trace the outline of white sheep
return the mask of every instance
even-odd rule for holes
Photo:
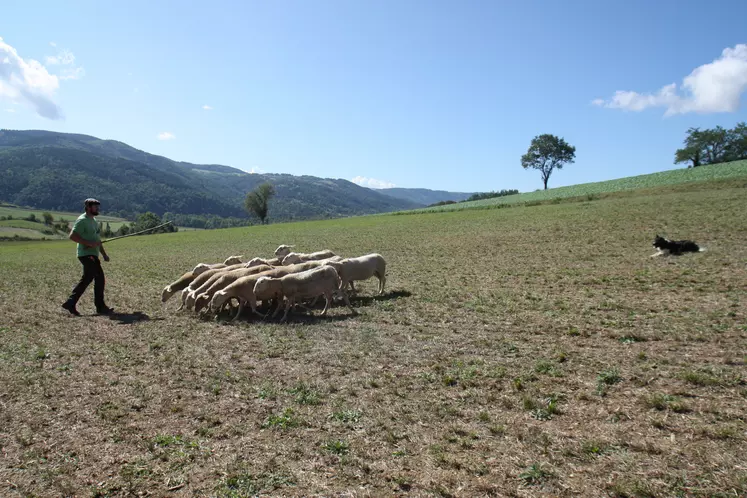
[[[250,260],[245,266],[250,267],[260,265],[277,266],[281,266],[282,258],[278,258],[266,259],[257,257]]]
[[[311,261],[328,259],[336,256],[334,252],[327,250],[307,254],[303,253],[290,253],[284,257],[282,261],[282,265],[284,266],[306,262]]]
[[[190,296],[188,296],[187,303],[188,308],[190,304],[190,297],[194,297],[194,311],[198,312],[208,304],[216,292],[224,289],[241,278],[254,275],[264,275],[272,272],[273,268],[265,265],[245,268],[224,273],[219,273],[205,283]]]
[[[280,295],[286,299],[285,312],[280,321],[285,321],[291,307],[295,304],[296,300],[309,299],[324,295],[325,299],[325,307],[320,316],[325,316],[332,301],[334,292],[340,289],[341,280],[334,267],[324,265],[320,267],[299,273],[290,274],[280,278],[261,277],[257,280],[254,290],[254,295]],[[355,315],[355,313],[345,294],[343,294],[347,305]],[[279,312],[279,306],[273,316]]]
[[[191,271],[196,275],[198,275],[212,269],[218,269],[223,268],[237,264],[241,264],[243,256],[232,256],[228,258],[222,263],[211,264],[201,263],[195,266],[195,268]]]
[[[192,272],[187,272],[174,282],[168,285],[164,288],[162,292],[161,300],[164,304],[173,295],[177,292],[186,288],[195,279],[197,275]]]
[[[187,297],[191,291],[195,290],[217,273],[224,271],[229,271],[245,267],[244,263],[214,269],[210,269],[196,276],[194,280],[189,285],[189,286],[183,289],[181,295],[180,304],[177,310],[183,309],[185,305]]]
[[[296,246],[290,245],[281,245],[275,250],[274,254],[276,257],[281,259],[292,252],[290,250]]]
[[[335,268],[340,276],[341,280],[341,289],[344,293],[349,282],[354,292],[353,281],[362,281],[376,276],[379,280],[378,294],[383,295],[386,278],[386,263],[383,257],[379,254],[374,253],[355,258],[348,258],[337,261],[327,261],[324,264]]]
[[[314,261],[283,267],[274,268],[272,272],[266,272],[248,277],[242,277],[226,287],[215,292],[210,303],[210,309],[214,312],[219,311],[228,300],[235,297],[239,302],[239,310],[234,320],[240,315],[245,304],[249,304],[253,313],[263,317],[256,309],[256,302],[280,298],[271,292],[264,294],[258,296],[254,294],[254,285],[257,275],[264,276],[273,276],[278,278],[290,273],[298,273],[322,266],[326,260],[323,261]],[[342,259],[338,256],[331,260]],[[276,271],[276,274],[270,274]]]
[[[242,267],[228,271],[220,271],[210,276],[210,278],[198,287],[196,287],[188,293],[185,303],[185,308],[190,309],[193,307],[198,296],[206,291],[216,282],[226,275],[233,275],[246,276],[271,270],[273,268],[271,267],[263,265],[247,268],[242,265]]]
[[[210,310],[216,313],[221,310],[228,301],[233,298],[237,298],[239,302],[239,309],[232,321],[240,316],[246,303],[249,305],[253,313],[263,318],[266,316],[257,311],[257,301],[268,301],[272,299],[280,299],[280,296],[272,293],[259,294],[255,294],[254,289],[255,285],[259,278],[268,277],[278,278],[289,274],[288,269],[284,268],[276,268],[272,270],[257,274],[240,278],[224,288],[215,292],[210,302]]]

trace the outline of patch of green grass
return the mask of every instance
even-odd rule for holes
[[[644,404],[648,407],[659,411],[670,410],[676,413],[686,413],[690,411],[689,406],[680,399],[680,398],[662,393],[654,393],[644,397]]]
[[[528,467],[525,471],[519,474],[519,479],[528,485],[538,485],[555,476],[553,473],[541,464],[535,463]]]
[[[331,440],[323,443],[323,449],[329,453],[337,455],[345,455],[350,452],[350,448],[349,443],[343,440]]]
[[[602,396],[606,394],[608,387],[623,381],[617,368],[612,367],[604,370],[598,373],[597,380],[597,393]]]
[[[269,416],[262,425],[262,427],[269,428],[288,429],[297,427],[300,425],[300,421],[296,416],[294,411],[290,408],[286,408],[281,414],[273,414]]]
[[[600,182],[583,184],[524,193],[476,201],[452,204],[403,212],[409,214],[462,211],[472,209],[487,209],[519,204],[529,207],[557,199],[566,199],[577,198],[588,201],[590,197],[594,200],[600,199],[602,194],[606,194],[641,189],[648,189],[689,183],[731,179],[747,176],[747,159],[730,163],[712,165],[695,168],[681,168],[667,171]]]
[[[295,396],[295,400],[298,404],[305,405],[317,405],[321,404],[321,395],[317,389],[303,382],[299,382],[296,386],[289,391],[289,393]]]
[[[199,447],[198,442],[186,440],[180,435],[159,434],[152,438],[149,442],[150,447],[158,447],[183,446],[193,448]]]
[[[721,384],[721,380],[710,373],[705,371],[687,370],[681,373],[681,378],[687,382],[694,385],[703,387],[708,386],[715,386]]]
[[[561,377],[562,373],[554,363],[548,360],[538,360],[535,364],[534,371],[537,373],[548,375],[552,377]]]
[[[249,473],[238,473],[240,474],[230,475],[222,480],[215,490],[216,496],[220,498],[248,498],[271,492],[284,487],[294,485],[294,479],[286,474],[272,473],[268,473],[256,475]]]
[[[609,446],[608,444],[601,442],[597,440],[584,440],[581,445],[581,451],[585,454],[589,456],[596,456],[604,454],[608,450]]]
[[[257,393],[257,397],[261,399],[272,400],[276,399],[278,394],[278,390],[273,384],[266,383],[258,388]]]
[[[340,410],[340,411],[333,412],[331,416],[333,419],[343,423],[356,423],[361,419],[362,413],[358,410]]]

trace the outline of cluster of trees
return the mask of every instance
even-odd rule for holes
[[[520,192],[516,189],[503,189],[499,191],[495,191],[480,193],[476,193],[470,196],[469,198],[461,202],[467,202],[500,197],[517,194]]]
[[[162,218],[164,222],[170,221],[176,226],[204,229],[210,229],[231,228],[235,227],[248,226],[252,224],[250,220],[246,218],[230,217],[223,217],[212,215],[194,215],[165,212]]]
[[[111,233],[111,229],[109,229],[110,234],[118,236],[123,235],[127,235],[131,233],[135,233],[157,227],[166,222],[156,214],[151,212],[148,212],[138,215],[136,220],[128,225],[124,223],[117,232]],[[166,233],[178,232],[178,228],[173,223],[148,232],[145,234]]]
[[[696,167],[711,164],[715,164],[743,159],[747,159],[747,126],[746,122],[741,122],[731,129],[726,129],[720,126],[715,128],[702,130],[698,128],[691,128],[687,130],[687,135],[684,141],[684,147],[675,152],[675,164],[688,163],[688,167]]]
[[[429,205],[428,207],[433,207],[453,204],[467,202],[500,197],[517,194],[520,192],[516,189],[502,189],[504,190],[479,193],[472,194],[469,198],[461,201],[454,201],[450,200],[442,201]]]

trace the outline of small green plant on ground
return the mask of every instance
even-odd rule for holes
[[[552,472],[545,468],[542,464],[534,463],[528,467],[525,471],[519,474],[519,479],[528,485],[538,485],[555,475]]]
[[[349,445],[346,441],[342,440],[331,440],[323,443],[323,449],[328,452],[332,454],[339,455],[344,455],[348,453],[350,449]]]
[[[281,414],[273,414],[268,417],[262,425],[262,427],[269,428],[287,429],[297,427],[301,425],[292,408],[286,408]]]

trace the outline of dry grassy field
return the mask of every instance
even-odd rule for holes
[[[393,496],[747,496],[747,178],[511,208],[400,216],[385,216],[129,238],[111,243],[107,265],[108,304],[126,314],[114,319],[94,316],[91,289],[79,305],[85,317],[69,317],[59,307],[81,271],[72,242],[1,243],[0,247],[0,496],[250,496],[259,495]],[[198,262],[217,262],[232,254],[267,257],[282,242],[306,251],[329,249],[349,257],[379,251],[388,261],[387,294],[374,298],[375,280],[362,284],[354,316],[343,306],[335,306],[326,318],[296,312],[288,324],[247,320],[228,325],[175,311],[176,302],[159,303],[161,288]],[[650,258],[655,233],[697,240],[708,251],[675,258]]]

